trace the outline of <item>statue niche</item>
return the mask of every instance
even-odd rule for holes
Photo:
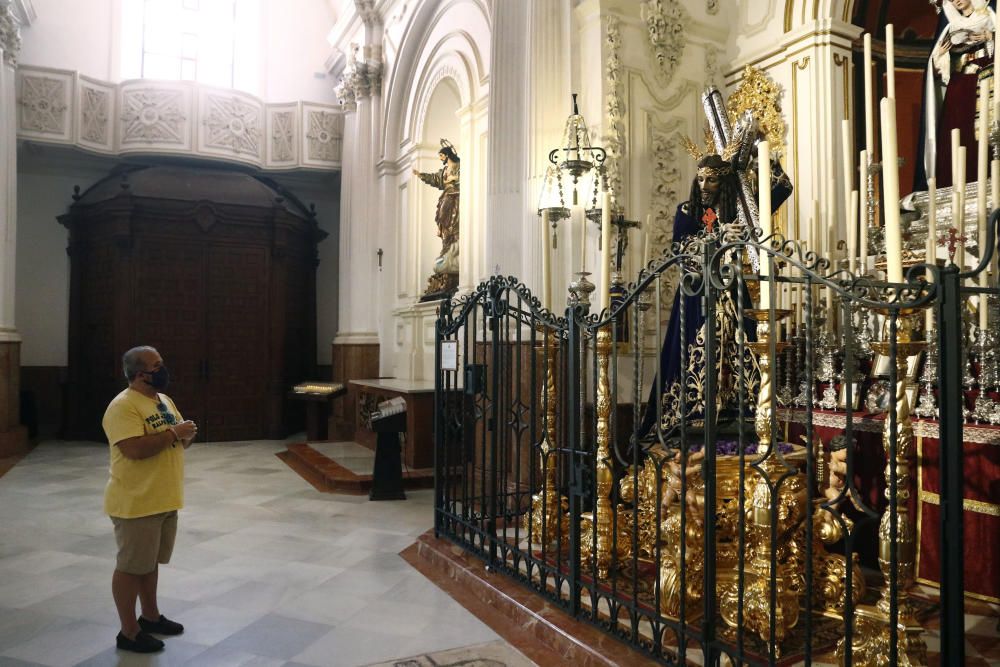
[[[443,166],[438,172],[420,172],[414,168],[413,173],[424,182],[442,191],[438,200],[435,216],[437,235],[442,239],[442,248],[438,257],[434,260],[433,271],[421,300],[426,301],[441,299],[453,294],[458,284],[458,264],[460,159],[452,144],[443,138],[438,156]]]

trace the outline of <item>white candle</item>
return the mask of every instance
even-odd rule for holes
[[[847,221],[848,263],[849,272],[854,275],[856,271],[857,259],[858,221],[859,190],[852,190],[850,194],[850,201],[846,217]]]
[[[761,141],[758,145],[758,183],[759,205],[759,222],[765,239],[772,235],[771,195],[770,172],[770,149],[768,141]],[[760,259],[760,270],[762,278],[760,284],[760,309],[769,309],[771,305],[770,282],[763,279],[771,276],[770,256],[762,253]]]
[[[653,217],[652,214],[647,214],[646,221],[646,230],[644,238],[644,243],[642,259],[642,268],[646,268],[650,262],[651,242]]]
[[[860,237],[859,248],[859,252],[860,270],[862,275],[867,273],[868,251],[868,187],[869,173],[868,158],[869,154],[867,150],[860,151],[860,170],[859,189],[860,187],[859,208],[860,221],[859,228]]]
[[[610,308],[611,267],[611,236],[610,193],[604,191],[602,195],[601,234],[601,272],[602,278],[601,309]]]
[[[966,159],[967,148],[960,145],[955,152],[956,156],[955,165],[956,169],[954,179],[955,183],[954,187],[955,193],[953,215],[953,225],[957,230],[959,236],[964,236],[965,220],[965,191]],[[963,271],[965,264],[965,248],[964,241],[959,240],[955,255],[955,262]]]
[[[959,164],[958,155],[961,142],[959,129],[953,128],[950,135],[951,143],[952,171],[952,183],[954,187],[957,182],[957,178],[959,169],[958,164]]]
[[[1000,49],[996,48],[1000,45],[1000,30],[994,31],[994,76],[992,77],[994,84],[994,97],[993,101],[994,107],[994,118],[1000,118],[1000,94],[997,93],[1000,91],[1000,84],[997,77],[1000,72]],[[993,206],[998,206],[995,202]]]
[[[990,178],[991,186],[991,206],[994,211],[1000,204],[1000,160],[991,160],[991,174]],[[990,271],[994,281],[996,280],[998,261],[997,253],[994,251],[991,262]]]
[[[851,143],[850,127],[848,119],[843,119],[841,123],[842,156],[843,190],[845,213],[845,220],[846,224],[850,225],[851,215],[849,214],[851,203],[851,192],[853,189],[853,162],[852,158],[853,152],[853,147]]]
[[[573,206],[571,210],[574,220],[579,220],[581,229],[580,246],[580,271],[585,273],[586,269],[587,223],[588,221],[580,206]]]
[[[902,247],[899,198],[899,178],[895,107],[895,100],[891,98],[882,98],[881,105],[883,195],[885,222],[885,230],[887,265],[887,273],[889,282],[901,283],[903,279],[902,266]]]
[[[889,98],[895,99],[895,94],[896,90],[895,85],[894,47],[894,28],[893,24],[886,24],[886,60],[887,82],[887,94]]]
[[[818,199],[814,199],[812,203],[812,217],[810,231],[810,250],[818,254],[822,253],[824,250],[822,241],[820,217],[820,203]]]
[[[925,263],[930,264],[936,263],[937,217],[937,193],[936,178],[927,178],[929,199],[928,204],[928,232],[925,247]],[[933,306],[925,308],[925,331],[930,332],[933,327]],[[929,283],[932,278],[932,274],[928,269],[926,276]]]
[[[863,38],[864,66],[864,94],[865,116],[865,134],[866,142],[865,147],[871,157],[874,155],[874,130],[873,111],[874,105],[873,101],[872,56],[871,37],[870,33],[866,33]]]
[[[988,130],[989,126],[989,82],[983,79],[980,83],[979,89],[980,97],[979,101],[980,115],[978,128],[977,163],[977,242],[980,248],[980,257],[982,257],[982,250],[985,244],[987,220],[987,171],[989,164],[988,156],[989,142]],[[987,271],[980,273],[980,282],[983,287],[987,286]]]
[[[543,209],[542,214],[542,243],[543,247],[542,260],[542,304],[544,308],[551,310],[552,306],[551,258],[551,244],[549,240],[549,236],[550,218],[548,209]]]

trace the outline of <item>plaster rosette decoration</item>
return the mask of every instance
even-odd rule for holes
[[[669,85],[681,60],[686,43],[686,28],[690,21],[683,7],[675,0],[648,0],[641,5],[641,16],[646,28],[649,41],[650,52],[657,78],[662,85]]]

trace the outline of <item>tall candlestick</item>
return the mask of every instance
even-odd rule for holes
[[[903,281],[902,266],[902,245],[899,198],[899,176],[895,105],[894,98],[883,98],[881,102],[882,157],[883,208],[885,219],[885,230],[887,265],[887,274],[889,282],[899,283]]]
[[[860,191],[859,208],[860,218],[859,231],[860,235],[859,250],[860,271],[862,275],[867,273],[868,251],[868,207],[869,153],[866,149],[860,152],[860,174],[859,185]]]
[[[544,308],[551,310],[552,306],[551,258],[551,244],[548,238],[550,222],[549,209],[543,209],[542,214],[542,243],[543,247],[542,260],[542,304]]]
[[[610,211],[611,201],[609,192],[603,192],[602,197],[601,230],[601,274],[602,278],[601,309],[610,308],[611,264],[611,218]]]
[[[927,184],[929,197],[928,204],[928,230],[925,248],[925,263],[930,264],[936,263],[937,217],[937,193],[936,178],[931,177],[927,179]],[[930,332],[933,327],[933,308],[927,308],[925,311],[925,332]],[[929,283],[932,279],[932,274],[928,269],[926,276]]]
[[[853,276],[856,271],[858,231],[859,190],[852,190],[850,194],[850,201],[846,217],[847,221],[848,245],[848,265],[849,271]]]
[[[886,24],[886,61],[887,83],[887,94],[889,98],[895,99],[895,77],[894,54],[894,28],[893,24]]]
[[[770,168],[770,149],[768,141],[761,141],[758,145],[758,184],[760,225],[765,239],[772,235],[772,230]],[[762,280],[760,284],[760,309],[769,309],[771,305],[770,281]],[[770,255],[762,254],[760,258],[760,272],[763,279],[771,276],[771,262]]]
[[[866,33],[863,38],[864,66],[864,94],[865,116],[865,134],[866,142],[865,146],[869,156],[874,156],[874,128],[873,111],[874,107],[873,96],[872,65],[872,54],[871,37],[870,33]]]

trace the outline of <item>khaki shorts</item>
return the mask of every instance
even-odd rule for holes
[[[172,511],[144,517],[126,519],[126,518],[111,517],[118,549],[116,569],[126,574],[143,575],[155,571],[158,563],[164,564],[168,563],[174,547],[177,525],[177,511]]]

